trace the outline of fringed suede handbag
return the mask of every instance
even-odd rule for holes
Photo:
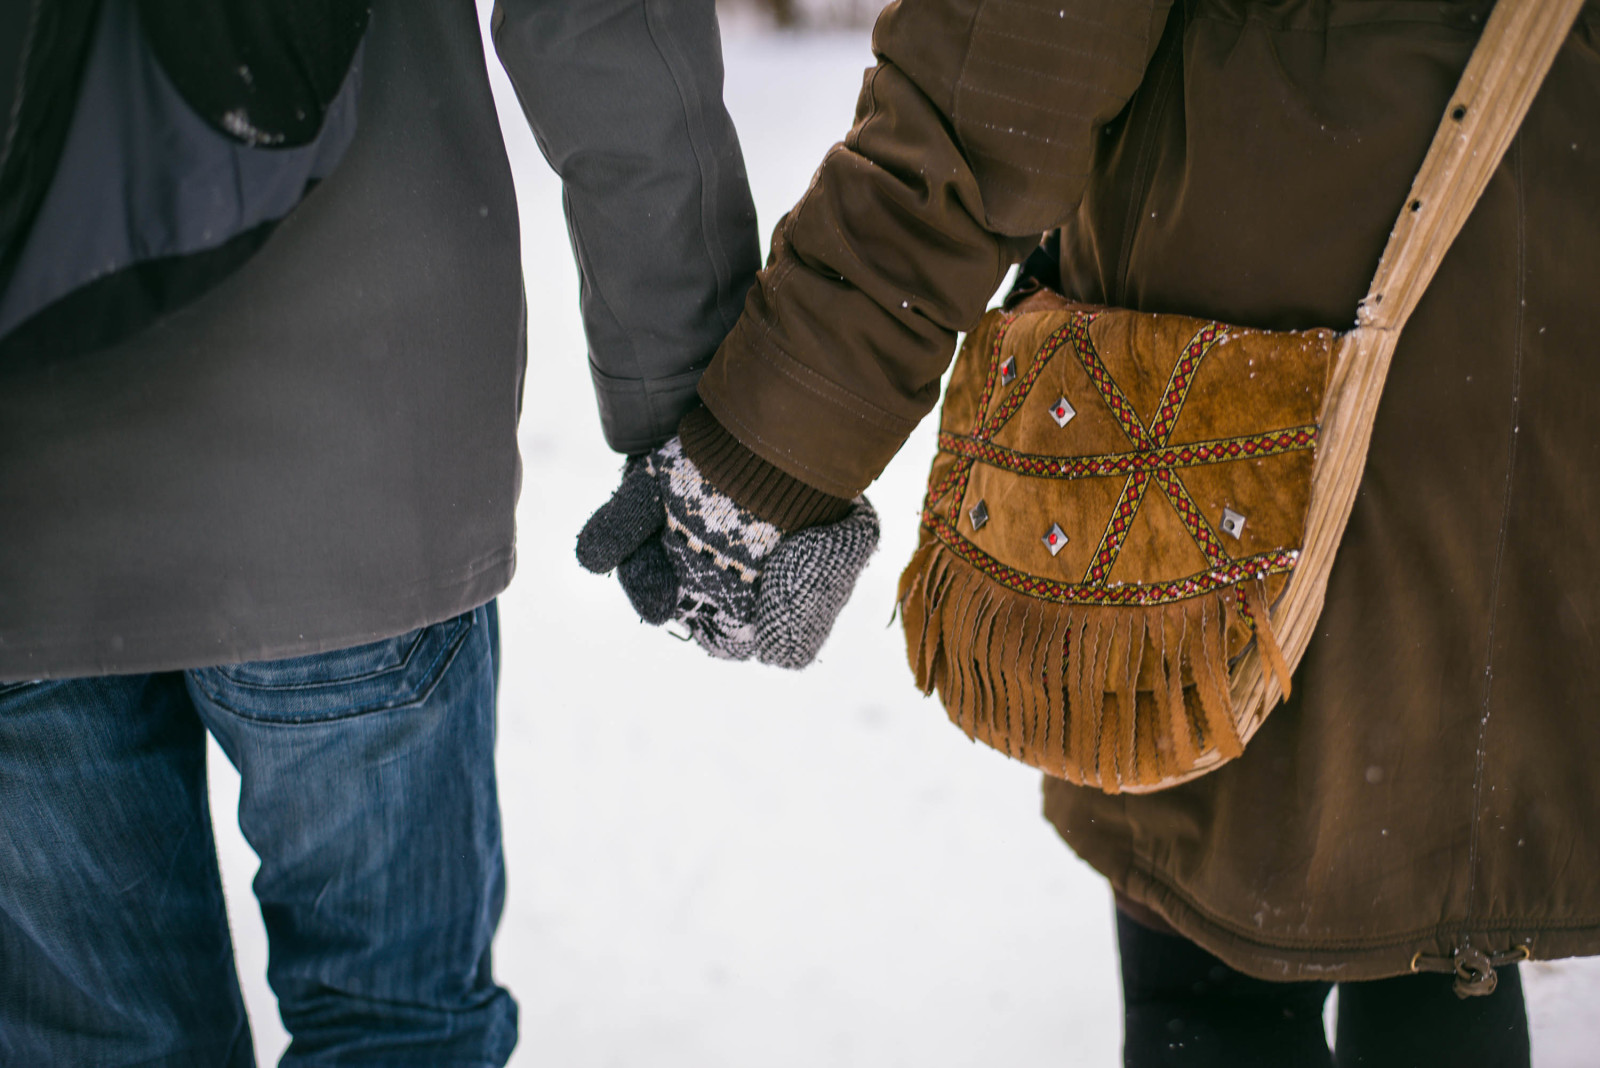
[[[1584,0],[1499,0],[1457,88],[1349,333],[1259,331],[1195,318],[1079,305],[1048,291],[987,315],[965,341],[945,396],[918,549],[902,577],[899,598],[912,670],[923,692],[938,691],[951,719],[971,736],[1059,778],[1111,792],[1156,790],[1189,780],[1238,756],[1289,685],[1319,617],[1332,563],[1355,499],[1389,362],[1400,331],[1505,152]]]

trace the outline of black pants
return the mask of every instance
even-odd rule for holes
[[[1475,1068],[1530,1068],[1529,1033],[1520,975],[1515,965],[1498,968],[1498,986],[1492,995],[1461,999],[1454,993],[1452,975],[1419,974],[1378,981],[1340,984],[1335,1051],[1330,1052],[1325,1039],[1322,1009],[1333,984],[1316,982],[1268,982],[1245,976],[1186,939],[1155,931],[1117,912],[1125,1012],[1125,1068],[1436,1068],[1442,1065],[1472,1064]]]

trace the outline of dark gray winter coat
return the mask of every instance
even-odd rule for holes
[[[0,146],[0,680],[154,670],[304,654],[392,635],[457,614],[499,593],[514,570],[513,508],[521,479],[515,439],[524,366],[525,324],[516,207],[472,5],[409,0],[327,5],[365,23],[344,48],[305,36],[324,19],[314,4],[259,9],[278,39],[221,67],[178,70],[170,56],[209,55],[167,35],[194,34],[213,7],[155,0],[30,0],[0,43],[0,115],[12,116]],[[721,58],[712,0],[501,0],[494,14],[494,39],[545,154],[563,177],[599,403],[609,444],[633,452],[664,442],[693,400],[698,373],[734,320],[757,264],[755,221],[736,138],[721,102]],[[274,70],[313,71],[337,63],[338,79],[262,87]]]

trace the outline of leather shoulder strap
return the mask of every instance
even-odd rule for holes
[[[1358,325],[1397,332],[1403,327],[1510,144],[1585,0],[1499,0],[1471,57],[1392,232],[1369,291],[1358,308]]]
[[[1271,612],[1271,622],[1289,670],[1297,666],[1314,632],[1324,602],[1329,576],[1357,495],[1389,366],[1400,332],[1505,153],[1585,0],[1498,0],[1399,216],[1368,294],[1360,306],[1356,328],[1340,336],[1319,429],[1319,443],[1303,550],[1287,589]],[[1273,673],[1264,672],[1259,645],[1251,645],[1233,673],[1232,688],[1242,738],[1248,738],[1283,693]]]

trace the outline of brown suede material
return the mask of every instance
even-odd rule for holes
[[[1600,10],[1590,4],[1488,188],[1399,341],[1358,500],[1331,576],[1326,607],[1293,689],[1236,761],[1160,794],[1114,796],[1048,779],[1045,812],[1070,845],[1126,895],[1235,967],[1264,978],[1353,980],[1408,973],[1416,953],[1445,958],[1464,945],[1499,954],[1524,945],[1535,958],[1600,952],[1600,716],[1600,449],[1595,446],[1600,267]],[[875,38],[881,66],[867,80],[855,138],[825,163],[807,200],[780,229],[771,264],[702,388],[728,429],[774,465],[841,496],[860,491],[897,446],[899,432],[926,412],[958,329],[975,325],[1015,244],[993,226],[1060,229],[1062,291],[1085,302],[1288,330],[1347,329],[1481,26],[1484,2],[1393,3],[1364,0],[1196,0],[1147,35],[1138,20],[1167,18],[1168,5],[1130,0],[943,0],[889,8]],[[959,559],[908,587],[904,611],[938,623],[973,568]],[[966,651],[1018,642],[1018,605],[948,629]],[[1100,738],[1072,735],[1048,706],[1049,743],[1099,769]],[[1210,471],[1186,481],[1204,511],[1224,492],[1260,493],[1243,477],[1216,488]],[[1034,698],[1009,692],[990,701],[1000,730]],[[955,666],[949,688],[981,695],[989,682]],[[1038,642],[1013,653],[1026,670],[1052,671]],[[920,680],[940,651],[931,640],[911,653]],[[1245,538],[1278,539],[1250,506]],[[1134,762],[1150,719],[1134,707]],[[1109,674],[1111,641],[1096,649]],[[1157,680],[1148,656],[1137,677]]]
[[[1267,332],[1230,327],[1200,364],[1168,438],[1172,447],[1314,425],[1326,388],[1333,335],[1331,331]],[[965,536],[990,556],[1030,574],[1066,582],[1083,581],[1123,488],[1125,476],[1043,481],[979,463],[958,508],[949,513]],[[1220,532],[1225,507],[1247,516],[1240,538],[1218,535],[1232,559],[1301,547],[1314,453],[1306,449],[1180,469],[1177,473],[1214,532]],[[1068,350],[1050,361],[1019,412],[991,438],[996,445],[1033,456],[1077,456],[1140,452],[1101,398],[1081,361]],[[1179,352],[1208,322],[1183,316],[1155,316],[1114,311],[1100,314],[1089,329],[1097,351],[1146,426],[1153,422]],[[1006,314],[994,312],[970,338],[954,371],[941,416],[941,430],[970,437],[989,366],[1014,357],[1018,384],[1026,381],[1042,344],[1064,321],[1062,300],[1040,293],[1019,307],[1006,328],[1004,350],[996,357],[993,339]],[[1172,581],[1205,571],[1208,562],[1171,503],[1153,483],[1147,489],[1107,580],[1120,585]],[[1041,537],[1058,523],[1070,538],[1063,551],[1052,557]],[[968,514],[981,499],[998,521],[973,532]],[[1077,413],[1063,428],[1049,416],[1053,405],[1064,396]],[[1251,635],[1242,627],[1230,637],[1230,655],[1237,656]],[[938,485],[949,466],[942,456],[930,484]],[[1267,588],[1274,598],[1286,579],[1274,575]],[[1005,400],[1009,387],[997,387],[996,404]]]
[[[917,609],[903,612],[911,661],[924,689],[938,688],[955,721],[975,737],[1069,781],[1108,789],[1147,788],[1239,756],[1241,732],[1226,692],[1228,665],[1256,637],[1272,642],[1239,607],[1247,596],[1261,610],[1280,589],[1303,541],[1316,427],[1328,377],[1331,331],[1262,333],[1198,319],[1083,306],[1042,291],[1010,311],[991,311],[959,356],[941,420],[941,455],[930,478],[928,528],[943,545],[925,544],[903,580],[903,589],[924,591]],[[1226,507],[1250,514],[1237,537],[1222,532]],[[1247,557],[1268,561],[1218,582],[1218,570]],[[1286,440],[1292,451],[1270,454],[1272,443]],[[1062,473],[1061,460],[1090,466]]]
[[[1119,585],[1168,582],[1201,572],[1207,568],[1207,561],[1170,500],[1158,490],[1147,489],[1130,529],[1127,542],[1106,577],[1108,583]]]
[[[981,463],[975,468],[958,508],[950,508],[964,537],[984,553],[1030,574],[1073,584],[1081,581],[1097,549],[1100,535],[1122,491],[1122,479],[1090,479],[1050,487],[1054,492],[1041,492],[1035,482]],[[1059,524],[1069,538],[1064,548],[1053,558],[1043,540],[1053,524]],[[969,511],[980,499],[984,501],[992,519],[984,528],[972,532]]]

